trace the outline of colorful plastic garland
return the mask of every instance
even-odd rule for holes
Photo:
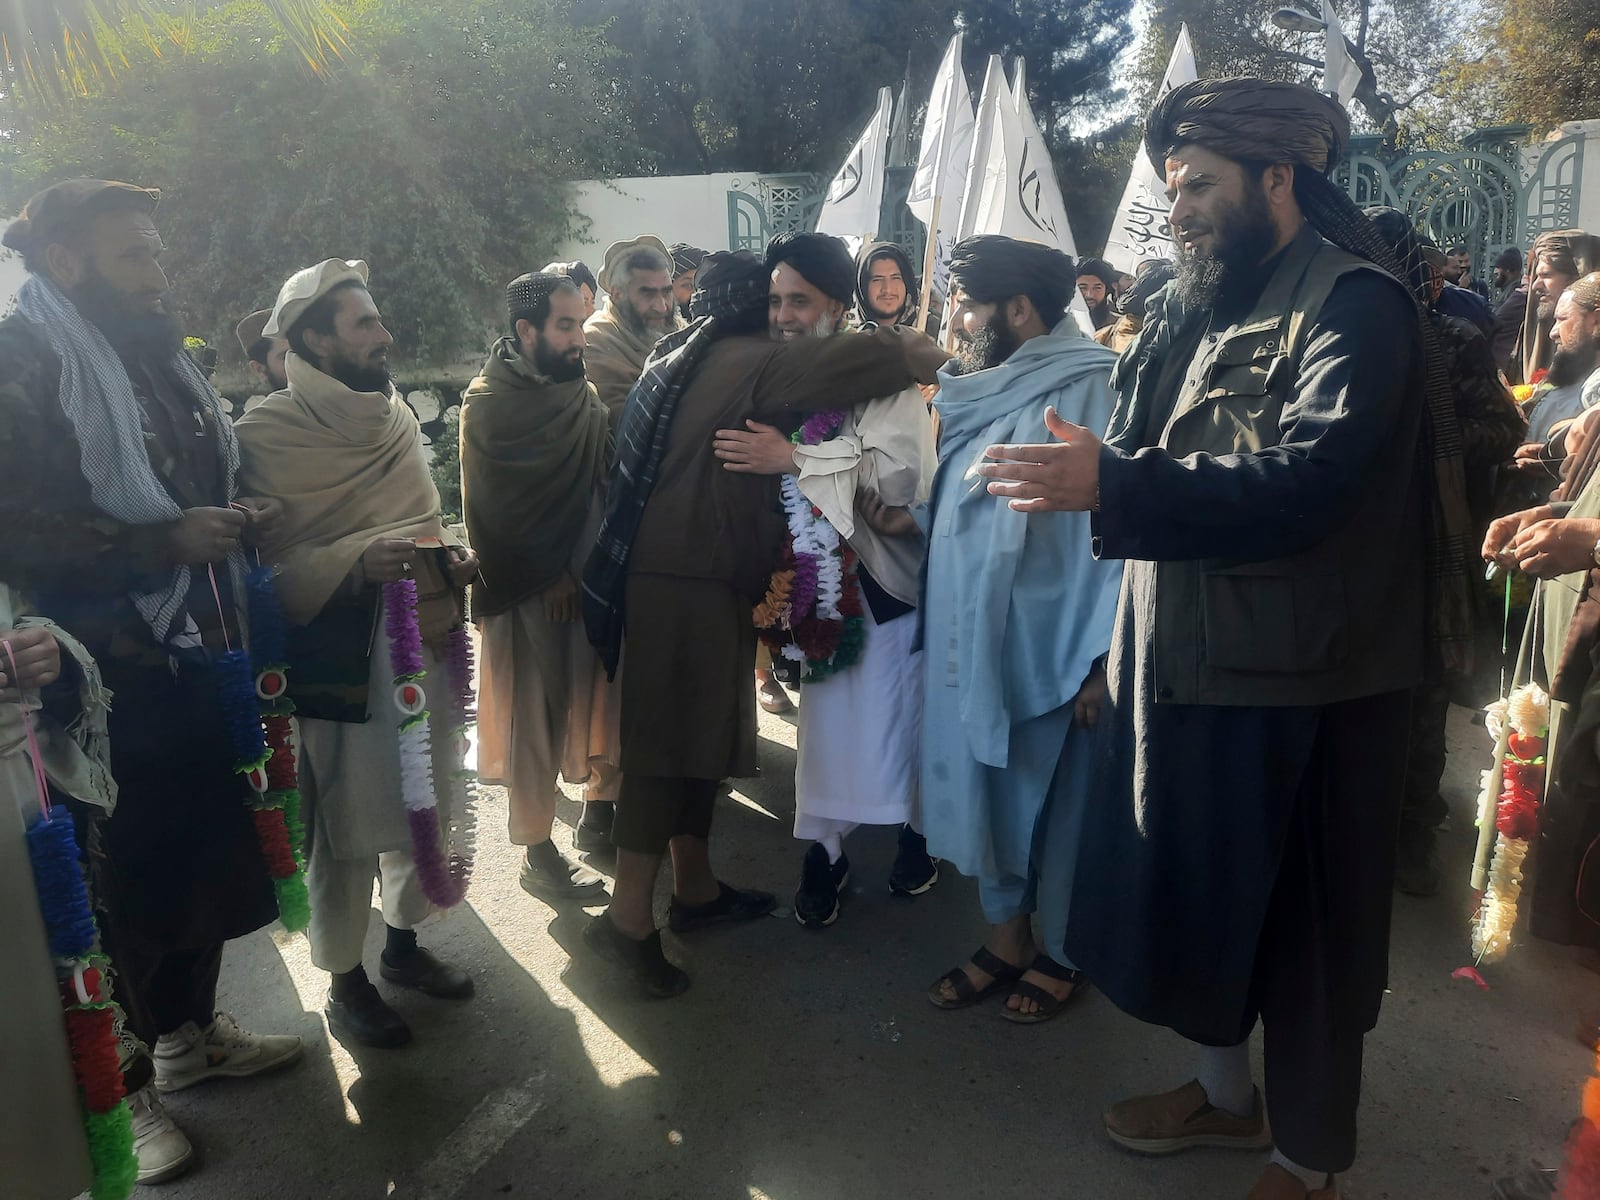
[[[1522,868],[1532,840],[1537,834],[1539,811],[1543,797],[1550,698],[1537,684],[1529,683],[1514,690],[1505,704],[1504,720],[1508,733],[1499,768],[1500,790],[1494,812],[1496,842],[1489,868],[1486,887],[1474,920],[1472,942],[1474,955],[1480,963],[1494,963],[1504,958],[1510,947],[1523,880]]]
[[[22,712],[42,816],[25,834],[40,910],[62,1000],[71,1063],[78,1086],[92,1170],[92,1200],[123,1200],[132,1194],[138,1175],[130,1110],[126,1102],[116,1029],[120,1013],[110,998],[107,982],[108,960],[98,952],[99,934],[89,897],[72,817],[64,806],[51,806],[30,712]],[[11,675],[17,675],[8,640],[3,645]]]
[[[384,618],[397,704],[402,716],[398,728],[401,771],[401,796],[407,815],[418,879],[423,894],[438,907],[449,908],[461,901],[472,869],[472,773],[465,769],[468,714],[471,695],[471,648],[464,628],[451,632],[445,660],[451,753],[455,761],[448,784],[454,807],[448,843],[439,819],[437,788],[433,775],[432,734],[424,684],[426,678],[414,580],[404,579],[383,585]]]
[[[802,682],[817,682],[858,662],[864,640],[865,619],[855,554],[801,490],[797,476],[785,475],[780,488],[788,529],[781,558],[762,602],[754,610],[753,621],[761,638],[776,657],[798,665]],[[817,445],[835,435],[844,422],[845,412],[834,410],[812,415],[790,439],[798,445]]]

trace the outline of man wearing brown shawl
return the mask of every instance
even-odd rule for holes
[[[589,318],[585,326],[587,375],[611,416],[612,428],[616,427],[619,412],[657,341],[679,326],[674,312],[673,263],[664,243],[654,236],[645,235],[609,245],[597,281],[609,299],[606,307]]]
[[[371,984],[361,963],[375,876],[380,880],[387,937],[379,972],[386,982],[436,997],[461,998],[472,994],[472,979],[417,945],[415,927],[431,912],[413,860],[411,828],[402,800],[398,689],[385,636],[383,585],[410,576],[416,580],[422,657],[430,688],[442,694],[442,640],[461,618],[461,589],[476,572],[476,561],[442,525],[439,498],[424,459],[419,423],[395,392],[386,365],[391,338],[368,291],[366,263],[331,259],[294,274],[283,286],[264,334],[286,336],[291,348],[285,361],[289,385],[240,419],[241,480],[284,505],[284,518],[263,547],[263,559],[276,567],[278,592],[290,629],[291,691],[299,719],[299,780],[309,837],[307,882],[311,898],[310,940],[313,963],[333,976],[325,1014],[334,1033],[366,1045],[389,1048],[408,1042],[411,1030]],[[435,723],[433,774],[442,781],[451,767]]]
[[[1600,269],[1600,237],[1578,229],[1543,232],[1535,241],[1529,255],[1527,274],[1529,282],[1525,320],[1513,355],[1521,371],[1521,382],[1532,382],[1535,372],[1549,369],[1555,349],[1550,337],[1555,318],[1555,309],[1560,297],[1578,278]]]
[[[584,815],[577,834],[580,848],[608,847],[617,779],[616,704],[579,619],[576,582],[598,527],[610,446],[608,415],[584,375],[583,301],[575,283],[563,274],[522,275],[506,289],[511,333],[497,341],[481,374],[469,385],[462,410],[460,442],[464,516],[481,571],[473,590],[473,615],[481,630],[483,651],[479,685],[479,778],[508,787],[510,840],[527,848],[520,883],[531,894],[550,901],[604,897],[601,877],[564,859],[551,841],[558,772],[572,782],[588,782]]]
[[[1374,1026],[1385,985],[1396,830],[1406,762],[1410,692],[1423,675],[1430,598],[1434,636],[1454,666],[1467,636],[1466,508],[1455,416],[1436,341],[1387,244],[1324,174],[1340,160],[1349,122],[1336,102],[1297,85],[1228,78],[1181,85],[1158,101],[1147,122],[1146,150],[1166,178],[1181,269],[1112,377],[1122,396],[1105,441],[1050,414],[1054,444],[991,447],[990,490],[1026,510],[1093,510],[1098,554],[1127,560],[1109,670],[1113,707],[1097,766],[1098,801],[1088,807],[1068,923],[1067,953],[1122,1009],[1198,1043],[1199,1077],[1170,1092],[1119,1102],[1104,1117],[1109,1136],[1134,1152],[1164,1154],[1202,1145],[1278,1150],[1249,1194],[1251,1200],[1334,1200],[1354,1156],[1364,1034]],[[1251,1081],[1248,1036],[1264,1025],[1267,1104]]]

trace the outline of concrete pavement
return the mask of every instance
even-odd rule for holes
[[[1125,1094],[1177,1085],[1192,1073],[1179,1039],[1126,1018],[1096,992],[1047,1025],[1021,1028],[999,1019],[997,1002],[960,1013],[935,1010],[923,990],[983,939],[974,885],[948,871],[933,892],[911,901],[888,895],[893,831],[864,829],[848,843],[855,874],[840,922],[822,933],[803,930],[789,916],[668,940],[668,950],[695,978],[690,993],[669,1002],[638,1001],[581,956],[582,911],[557,913],[517,887],[517,850],[505,844],[505,796],[494,788],[482,800],[478,866],[467,903],[423,927],[422,942],[473,973],[479,995],[462,1004],[386,992],[415,1028],[414,1044],[398,1051],[348,1050],[329,1038],[320,1014],[327,980],[311,966],[304,938],[263,931],[229,948],[219,1001],[251,1029],[304,1035],[306,1061],[271,1078],[211,1083],[168,1098],[169,1108],[198,1146],[199,1166],[188,1178],[139,1194],[169,1200],[594,1198],[604,1200],[959,1200],[1006,1195],[1110,1200],[1243,1199],[1263,1159],[1208,1150],[1157,1162],[1120,1152],[1099,1132],[1099,1110]],[[1380,1027],[1368,1043],[1361,1160],[1344,1186],[1355,1200],[1479,1200],[1497,1177],[1531,1161],[1554,1165],[1591,1060],[1572,1037],[1578,1013],[1600,997],[1600,981],[1568,951],[1528,942],[1491,973],[1489,992],[1449,978],[1466,961],[1471,802],[1490,744],[1460,710],[1451,715],[1449,891],[1433,901],[1396,899],[1391,988]],[[802,849],[790,836],[794,730],[790,721],[762,716],[762,779],[740,782],[718,809],[714,853],[723,877],[791,897]],[[382,924],[375,912],[367,964],[374,977]]]

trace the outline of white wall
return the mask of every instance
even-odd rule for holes
[[[627,178],[604,181],[582,181],[572,184],[572,206],[591,222],[586,236],[562,246],[556,257],[559,261],[582,260],[598,273],[606,245],[644,234],[655,234],[667,245],[682,241],[709,251],[729,249],[727,192],[741,189],[757,195],[761,176],[755,173],[691,176]]]

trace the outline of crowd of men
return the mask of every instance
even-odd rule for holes
[[[1495,260],[1493,292],[1460,246],[1443,253],[1400,212],[1356,209],[1327,178],[1350,132],[1337,103],[1296,85],[1235,78],[1173,88],[1150,113],[1144,146],[1167,182],[1177,254],[1131,275],[1036,244],[987,234],[958,243],[950,260],[949,350],[925,334],[915,267],[902,247],[792,232],[757,256],[635,238],[609,246],[599,270],[558,262],[509,282],[503,331],[462,399],[460,442],[465,535],[444,524],[416,418],[394,392],[380,302],[365,262],[330,259],[297,270],[237,334],[267,398],[233,425],[166,313],[154,190],[76,179],[34,195],[4,235],[30,276],[0,333],[0,468],[8,479],[0,557],[11,659],[0,662],[7,770],[21,754],[19,697],[36,703],[50,793],[73,813],[124,1019],[121,1063],[142,1183],[176,1177],[194,1153],[159,1094],[286,1066],[305,1052],[299,1038],[251,1033],[216,1006],[224,946],[279,914],[218,689],[218,661],[248,638],[247,570],[269,564],[288,634],[314,964],[330,976],[325,1017],[337,1037],[389,1049],[412,1035],[361,961],[375,881],[385,929],[379,980],[450,1000],[471,995],[471,977],[419,945],[417,928],[436,906],[460,748],[441,724],[418,739],[419,679],[440,708],[468,620],[477,629],[480,778],[505,787],[524,890],[549,903],[599,907],[582,940],[628,990],[666,999],[691,986],[654,924],[654,885],[670,859],[675,934],[771,914],[775,896],[723,880],[710,851],[720,787],[757,769],[756,705],[793,704],[783,682],[799,683],[794,917],[814,930],[840,919],[851,833],[864,824],[899,830],[889,889],[916,897],[949,866],[976,878],[989,936],[927,991],[943,1010],[1000,998],[1008,1021],[1056,1019],[1090,980],[1130,1015],[1180,1032],[1194,1050],[1188,1082],[1112,1106],[1104,1130],[1120,1146],[1157,1156],[1208,1145],[1271,1153],[1249,1200],[1332,1200],[1354,1159],[1363,1045],[1384,995],[1392,891],[1435,892],[1445,710],[1470,684],[1486,598],[1471,552],[1542,578],[1599,570],[1600,239],[1565,230]],[[28,967],[0,1039],[41,1087],[7,1087],[0,1148],[24,1195],[72,1196],[88,1169],[43,930],[23,891],[3,927],[6,960]],[[1554,770],[1551,874],[1534,932],[1597,941],[1569,915],[1600,804],[1595,738],[1581,736]],[[1544,627],[1571,722],[1588,732],[1599,575]],[[585,788],[575,848],[614,859],[613,883],[551,842],[560,779]],[[3,885],[24,879],[31,774],[9,773]],[[1265,1090],[1253,1083],[1247,1041],[1258,1023],[1265,1034]],[[430,776],[438,806],[412,803]]]

